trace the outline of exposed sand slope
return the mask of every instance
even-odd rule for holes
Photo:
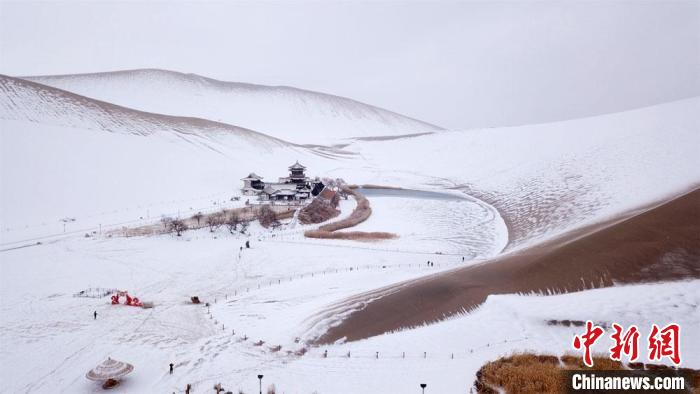
[[[171,115],[191,116],[234,124],[297,143],[325,143],[346,137],[397,135],[438,131],[439,127],[380,108],[343,97],[284,86],[269,86],[221,81],[197,75],[157,69],[146,69],[87,74],[27,77],[23,78],[80,94],[89,97],[141,110]]]
[[[494,261],[408,282],[356,297],[346,303],[348,309],[358,304],[358,298],[372,300],[363,309],[353,312],[340,324],[330,329],[318,339],[318,343],[330,343],[343,338],[352,341],[437,320],[475,307],[484,302],[488,295],[521,292],[568,292],[610,286],[615,284],[677,280],[687,278],[700,278],[700,188],[621,222],[604,224],[586,234],[579,231],[516,254],[506,255]],[[349,313],[341,305],[331,309],[335,315]]]

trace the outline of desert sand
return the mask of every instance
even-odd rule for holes
[[[523,251],[502,256],[492,261],[403,283],[353,298],[347,305],[355,305],[359,297],[369,301],[363,309],[353,312],[340,324],[331,328],[315,341],[320,344],[331,343],[343,338],[349,341],[362,339],[407,327],[411,327],[439,320],[478,307],[490,294],[525,293],[554,293],[573,292],[622,284],[679,280],[700,277],[700,188],[658,206],[634,214],[626,219],[609,222],[567,234],[555,240]],[[333,307],[334,313],[344,313],[342,305]]]

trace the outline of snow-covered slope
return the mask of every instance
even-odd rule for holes
[[[70,218],[65,230],[70,231],[133,220],[155,218],[164,213],[175,215],[182,210],[213,209],[237,193],[242,175],[254,171],[271,178],[285,175],[287,166],[299,159],[315,171],[313,164],[326,161],[333,151],[300,147],[247,129],[200,119],[169,116],[138,111],[95,100],[32,82],[10,77],[0,77],[0,174],[2,179],[0,212],[3,242],[56,233],[63,230],[63,219]]]
[[[353,140],[344,148],[355,155],[298,146],[253,131],[208,120],[142,112],[6,76],[0,85],[0,242],[31,239],[0,250],[0,313],[0,341],[6,351],[0,352],[0,392],[97,392],[100,386],[84,379],[84,373],[108,355],[135,364],[135,370],[115,392],[181,392],[189,382],[201,393],[221,381],[227,389],[256,392],[259,372],[285,392],[355,392],[357,382],[366,382],[365,392],[408,392],[424,381],[436,392],[465,392],[477,368],[486,360],[518,348],[560,353],[568,350],[574,329],[545,326],[548,318],[611,320],[625,309],[624,324],[677,323],[696,328],[697,282],[616,288],[549,298],[493,296],[476,313],[420,328],[322,348],[309,348],[305,357],[289,354],[306,346],[295,339],[304,335],[311,317],[348,297],[471,263],[466,234],[475,238],[491,225],[491,243],[480,256],[489,256],[505,244],[499,212],[508,225],[511,249],[527,246],[567,231],[668,197],[700,181],[698,98],[623,113],[573,121],[510,128],[444,132],[406,138]],[[309,167],[309,174],[342,177],[350,182],[424,188],[453,188],[489,202],[498,212],[483,204],[370,196],[374,214],[360,229],[396,232],[402,236],[387,243],[358,244],[352,241],[307,240],[294,229],[269,231],[252,224],[250,236],[231,234],[225,229],[190,231],[180,237],[83,237],[84,229],[109,224],[156,223],[161,214],[182,215],[243,203],[230,201],[245,174],[254,171],[269,179],[282,175],[296,159]],[[95,286],[125,289],[157,306],[150,310],[110,305],[109,300],[73,297],[74,293]],[[333,124],[332,118],[287,117],[291,127],[304,131]],[[77,235],[36,245],[37,235],[60,233],[67,218],[66,231]],[[698,366],[697,337],[686,341],[687,366]],[[186,303],[195,294],[212,303],[211,310]],[[250,106],[251,116],[265,118],[265,107]],[[137,85],[121,98],[143,99]],[[466,250],[467,262],[458,255],[434,253],[447,246],[454,254]],[[176,374],[168,375],[166,365],[176,363]],[[465,229],[450,231],[464,221]],[[249,239],[251,249],[239,249]],[[646,295],[664,295],[647,301]],[[572,313],[569,305],[582,305]]]
[[[89,97],[140,110],[178,116],[192,116],[236,125],[258,131],[289,141],[300,143],[326,144],[343,138],[392,135],[399,135],[440,130],[440,128],[396,113],[342,97],[282,86],[268,86],[220,81],[193,74],[185,74],[171,71],[147,69],[89,74],[25,77],[23,78]]]
[[[125,134],[148,135],[158,132],[169,132],[176,135],[193,137],[232,136],[240,139],[240,143],[251,143],[257,146],[263,145],[269,147],[288,145],[283,141],[243,128],[196,118],[171,116],[139,111],[86,97],[59,89],[17,78],[0,75],[0,118],[7,120],[18,120],[90,130],[99,130]]]
[[[546,239],[587,224],[607,219],[633,209],[669,198],[700,184],[700,158],[697,153],[700,146],[700,97],[615,114],[553,123],[504,128],[444,132],[414,137],[380,141],[357,141],[345,148],[360,154],[367,162],[367,167],[376,170],[365,178],[351,177],[352,169],[340,170],[340,174],[359,182],[458,189],[489,202],[498,209],[509,227],[510,249]]]
[[[295,146],[249,130],[207,120],[169,116],[133,110],[15,78],[0,78],[0,116],[3,120],[3,189],[3,199],[17,204],[3,204],[4,218],[33,199],[36,209],[55,219],[56,214],[77,216],[87,204],[101,203],[89,212],[144,205],[174,196],[187,199],[213,194],[228,195],[238,188],[238,178],[253,170],[269,177],[282,176],[287,165],[298,159],[313,166],[313,174],[337,176],[354,183],[367,183],[426,188],[456,188],[496,206],[509,228],[509,249],[525,246],[666,198],[700,182],[700,163],[696,154],[700,141],[700,99],[695,98],[622,113],[563,122],[507,128],[443,132],[404,138],[358,140],[343,148],[354,154],[342,161],[326,161],[329,152]],[[102,197],[81,203],[84,189],[74,183],[87,181]],[[125,188],[117,189],[115,180],[150,191],[139,196]],[[90,182],[76,175],[99,171],[103,174]],[[56,191],[64,198],[45,200],[45,192]],[[30,157],[32,164],[23,169],[13,168],[14,163],[27,162]],[[66,203],[66,209],[57,209],[57,200]],[[111,138],[92,130],[110,131]],[[294,127],[304,128],[301,119]],[[118,73],[120,79],[129,73]]]

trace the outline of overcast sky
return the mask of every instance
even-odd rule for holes
[[[140,68],[160,68],[195,73],[223,80],[299,87],[350,97],[449,128],[471,128],[550,121],[618,111],[700,94],[700,1],[528,2],[407,2],[209,2],[11,2],[0,0],[0,73],[12,75],[61,74]]]

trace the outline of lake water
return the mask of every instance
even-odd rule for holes
[[[372,214],[366,221],[355,226],[352,230],[369,232],[382,231],[398,234],[398,238],[377,243],[375,247],[410,252],[454,254],[470,259],[485,258],[498,254],[507,243],[507,230],[501,217],[493,207],[476,198],[458,193],[409,189],[375,188],[358,188],[357,191],[367,197],[372,208]]]
[[[469,200],[464,196],[457,194],[441,192],[410,189],[377,188],[365,188],[361,187],[355,190],[368,197],[399,197],[415,199],[447,200]]]

